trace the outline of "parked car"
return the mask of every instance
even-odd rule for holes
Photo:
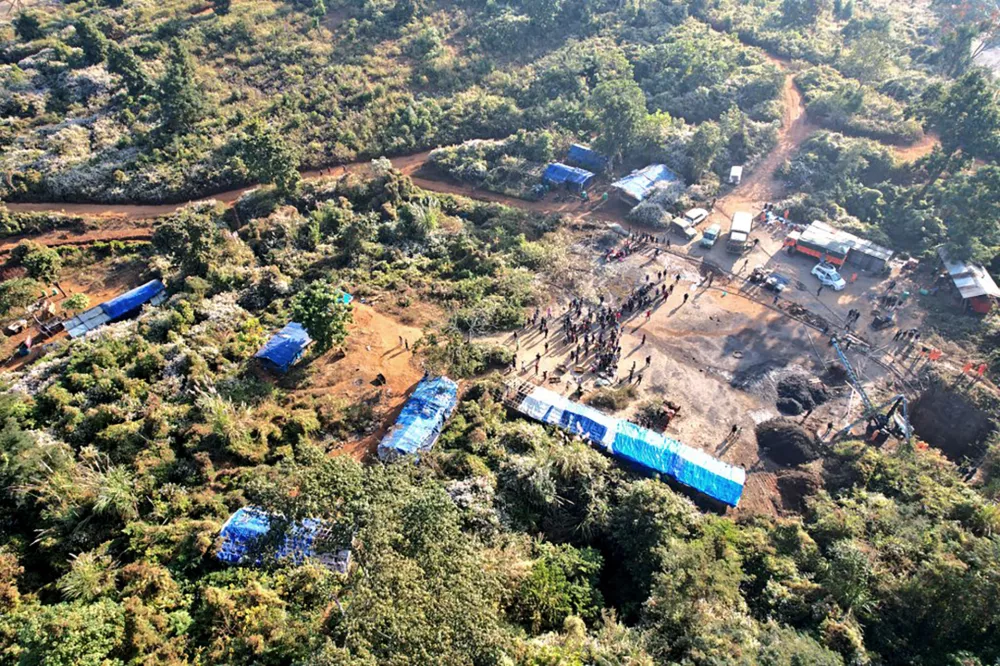
[[[787,288],[790,283],[790,279],[777,273],[771,273],[763,283],[764,288],[777,293],[782,293]]]
[[[819,279],[824,286],[829,287],[837,291],[843,290],[846,286],[846,282],[840,275],[835,266],[828,263],[821,262],[812,269],[811,274]]]
[[[713,247],[721,234],[721,226],[718,224],[713,224],[704,231],[700,243],[702,247],[709,248]]]
[[[671,231],[683,237],[688,241],[694,240],[698,233],[697,231],[686,218],[677,217],[679,218],[674,218],[671,224]]]
[[[706,209],[700,208],[692,208],[684,214],[684,218],[693,226],[696,226],[706,219],[710,213]]]

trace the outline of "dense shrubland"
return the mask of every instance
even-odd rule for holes
[[[666,483],[629,474],[593,448],[504,414],[495,378],[472,384],[435,450],[418,465],[362,466],[348,458],[326,454],[344,421],[320,398],[300,397],[247,373],[246,362],[266,333],[259,322],[277,303],[260,312],[240,306],[241,291],[188,274],[164,308],[81,341],[23,376],[0,401],[4,523],[0,529],[0,653],[11,663],[214,662],[380,664],[426,663],[785,664],[991,664],[1000,654],[996,596],[1000,591],[996,508],[963,483],[950,463],[931,452],[894,455],[846,442],[826,462],[819,491],[806,498],[802,518],[754,518],[737,521],[703,513]],[[267,507],[291,520],[311,515],[329,520],[334,538],[352,543],[355,569],[345,578],[311,562],[224,568],[212,559],[215,536],[227,514],[248,502]]]

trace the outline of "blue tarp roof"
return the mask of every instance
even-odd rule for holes
[[[636,171],[613,183],[612,187],[622,191],[637,201],[643,201],[657,182],[681,182],[680,178],[664,164],[653,164]]]
[[[252,553],[261,539],[267,536],[271,528],[272,515],[262,510],[251,506],[238,509],[226,522],[220,532],[222,543],[216,554],[217,559],[228,564],[260,564],[259,556],[252,562],[244,561],[247,555]],[[337,550],[334,554],[317,553],[317,547],[322,540],[328,536],[326,524],[322,521],[315,519],[304,519],[288,527],[281,542],[274,553],[279,558],[289,558],[298,564],[308,557],[315,557],[328,566],[342,573],[346,572],[350,557],[350,551],[346,549]]]
[[[744,469],[724,463],[704,452],[685,445],[676,440],[623,420],[618,425],[612,447],[613,454],[669,476],[679,482],[715,499],[735,507],[741,496],[746,476]]]
[[[565,184],[575,189],[583,189],[594,178],[594,174],[588,171],[557,162],[548,165],[544,172],[542,177],[544,181],[557,185]]]
[[[160,280],[153,280],[101,304],[100,307],[112,321],[129,315],[151,300],[166,289],[164,285]]]
[[[608,416],[590,407],[574,402],[559,394],[540,387],[535,387],[515,406],[519,412],[544,423],[557,426],[603,447],[613,455],[665,475],[710,497],[735,507],[741,496],[746,474],[743,469],[723,462],[704,452],[627,421]]]
[[[536,388],[523,399],[519,407],[520,412],[543,423],[560,427],[594,443],[609,447],[614,434],[616,419],[588,406],[574,402],[559,394],[542,388]]]
[[[236,511],[225,523],[220,533],[222,544],[217,553],[217,559],[232,564],[239,564],[244,558],[270,530],[272,517],[267,512],[251,507],[244,507]],[[284,539],[277,549],[277,557],[292,557],[296,562],[314,555],[314,544],[323,525],[319,520],[307,519],[288,528]]]
[[[447,420],[453,411],[457,401],[458,385],[446,377],[424,378],[418,385],[404,406],[396,422],[383,438],[378,447],[379,456],[384,459],[398,455],[414,454],[428,450],[432,447]]]
[[[569,149],[567,156],[567,161],[593,171],[597,172],[604,171],[608,165],[608,158],[594,151],[588,147],[578,144],[572,144]]]
[[[291,322],[271,337],[259,351],[255,354],[255,358],[263,359],[270,362],[283,372],[287,372],[290,367],[300,358],[304,350],[312,341],[302,324]]]

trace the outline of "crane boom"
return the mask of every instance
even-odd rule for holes
[[[852,386],[858,391],[865,409],[865,417],[870,416],[872,412],[876,411],[876,408],[862,385],[858,376],[835,336],[831,340],[832,345],[836,351],[839,358],[847,373]]]

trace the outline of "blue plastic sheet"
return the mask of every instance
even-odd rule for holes
[[[545,182],[555,186],[563,185],[572,190],[581,191],[587,187],[594,177],[594,174],[588,171],[556,162],[549,165],[544,172],[542,177]]]
[[[245,507],[236,511],[225,523],[220,533],[222,543],[216,555],[219,560],[230,564],[251,563],[244,561],[247,556],[255,551],[261,540],[267,536],[271,527],[271,515],[261,510],[250,507]],[[295,563],[315,555],[315,545],[324,525],[318,520],[306,519],[288,528],[276,552],[278,558],[291,558]],[[259,563],[258,557],[253,563]]]
[[[438,438],[445,423],[452,413],[457,402],[458,387],[456,383],[446,377],[434,377],[421,380],[403,408],[396,422],[383,438],[378,447],[379,457],[384,460],[399,456],[418,454],[431,448]]]
[[[300,323],[292,322],[273,335],[255,355],[255,357],[266,361],[282,372],[286,372],[302,355],[305,349],[312,341],[304,327]]]
[[[572,144],[569,149],[567,157],[567,161],[576,166],[595,172],[602,172],[608,167],[608,158],[594,151],[588,147],[578,144]]]
[[[681,182],[680,178],[664,164],[652,164],[634,172],[627,176],[613,183],[612,187],[624,193],[636,201],[642,201],[649,195],[656,184],[662,182]]]
[[[126,317],[132,314],[165,290],[164,284],[159,280],[153,280],[99,305],[105,314],[113,321]]]
[[[585,405],[574,402],[559,394],[537,386],[515,406],[517,411],[540,422],[556,426],[601,446],[613,455],[669,477],[706,495],[731,506],[736,506],[741,496],[746,477],[745,470],[723,462],[704,452],[627,421],[614,418]]]
[[[620,421],[612,446],[612,452],[615,456],[626,459],[663,474],[706,495],[731,506],[737,506],[745,481],[745,471],[741,468],[726,464],[704,452],[685,445],[676,440],[625,421]]]

